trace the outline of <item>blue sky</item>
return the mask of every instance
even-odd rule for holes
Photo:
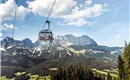
[[[57,0],[56,4],[49,19],[51,22],[51,30],[53,31],[54,35],[59,35],[72,34],[76,36],[87,35],[96,41],[99,45],[112,46],[124,46],[124,40],[129,41],[129,29],[130,31],[129,24],[129,0]],[[49,11],[54,0],[18,0],[17,13],[17,15],[14,38],[15,39],[21,40],[25,38],[30,38],[34,43],[38,38],[38,34],[39,32],[42,28],[44,24]],[[11,36],[12,34],[14,10],[14,8],[16,5],[14,1],[15,0],[1,0],[0,11],[0,17],[1,15],[0,21],[1,25],[1,31],[0,35],[2,39],[7,36]]]

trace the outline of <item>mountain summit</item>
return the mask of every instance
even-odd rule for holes
[[[73,36],[72,34],[69,34],[64,36],[67,42],[69,42],[73,45],[93,45],[97,46],[98,44],[92,39],[88,36],[87,35],[83,35],[78,37]]]

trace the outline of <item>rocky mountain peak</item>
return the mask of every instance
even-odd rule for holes
[[[24,39],[22,41],[24,44],[24,46],[31,48],[33,47],[33,45],[32,41],[28,38]]]
[[[8,36],[4,38],[3,41],[10,42],[14,41],[14,39],[10,37],[9,38]]]
[[[24,38],[26,39],[23,39],[23,41],[33,42],[28,38]]]
[[[77,37],[71,34],[68,34],[63,36],[62,35],[61,40],[59,40],[55,39],[52,44],[53,44],[53,45],[57,43],[58,45],[58,43],[62,44],[63,43],[64,45],[64,39],[66,43],[70,43],[72,45],[97,45],[97,43],[92,39],[88,36],[86,35],[84,35]],[[29,49],[34,48],[40,46],[41,46],[39,41],[38,40],[34,43],[28,38],[26,38],[22,40],[14,40],[14,39],[10,37],[7,37],[1,41],[1,45],[4,49],[5,48],[12,46],[20,46],[20,47]]]
[[[93,39],[86,35],[81,35],[83,36],[76,37],[71,34],[66,35],[64,36],[67,42],[73,43],[71,44],[73,45],[98,45]]]

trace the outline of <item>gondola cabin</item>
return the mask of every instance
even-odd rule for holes
[[[53,34],[51,30],[41,30],[39,33],[39,40],[42,41],[53,41]]]

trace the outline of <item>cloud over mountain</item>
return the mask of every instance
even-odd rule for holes
[[[72,0],[67,0],[63,1],[61,0],[57,0],[51,15],[54,19],[55,18],[63,19],[57,22],[57,23],[61,25],[66,25],[81,26],[87,24],[89,26],[93,25],[96,22],[94,21],[89,21],[88,18],[96,17],[104,13],[105,10],[106,12],[106,6],[103,5],[105,4],[93,4],[92,6],[92,0],[86,0],[85,3],[81,4],[78,4],[78,1]],[[0,24],[1,23],[4,21],[9,20],[13,20],[14,18],[15,8],[17,5],[17,11],[16,18],[20,20],[23,20],[26,16],[28,14],[31,12],[35,14],[36,15],[38,15],[46,17],[48,14],[51,8],[54,1],[55,0],[41,0],[27,1],[28,7],[23,7],[25,6],[21,5],[18,6],[14,0],[7,0],[9,1],[5,1],[5,3],[1,3],[0,8],[0,13],[1,11],[0,16],[1,16],[0,20]]]
[[[0,21],[2,22],[6,20],[10,20],[14,19],[15,7],[17,6],[17,11],[17,13],[16,18],[22,20],[25,18],[29,11],[30,10],[25,7],[20,5],[21,6],[18,6],[16,4],[14,0],[9,0],[4,3],[1,3],[0,8],[0,17],[1,15]]]
[[[99,16],[102,14],[106,11],[106,6],[103,5],[105,4],[96,4],[92,5],[91,6],[92,2],[91,0],[86,0],[86,3],[82,4],[78,4],[78,2],[74,0],[65,0],[64,2],[60,0],[57,0],[51,15],[54,18],[59,18],[64,20],[58,22],[58,24],[63,25],[68,25],[81,26],[86,24],[90,26],[95,23],[95,21],[91,22],[86,19]],[[34,14],[42,16],[47,16],[49,12],[54,1],[54,0],[37,0],[33,1],[29,1],[27,2],[28,6],[28,8],[30,8]]]

